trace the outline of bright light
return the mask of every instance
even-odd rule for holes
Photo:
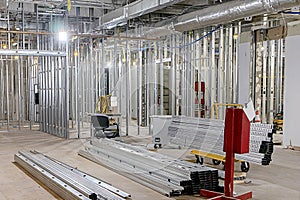
[[[68,37],[67,32],[59,32],[59,40],[61,41],[65,41],[63,42],[67,41]]]
[[[239,36],[238,34],[234,34],[233,37],[236,41],[237,40]]]
[[[77,57],[78,55],[78,51],[74,51],[74,56]]]

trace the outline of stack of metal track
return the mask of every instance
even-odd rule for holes
[[[158,153],[149,151],[143,148],[107,139],[102,139],[100,140],[93,140],[91,145],[86,146],[85,150],[80,150],[79,155],[98,163],[115,171],[129,178],[163,194],[169,196],[184,194],[198,194],[200,189],[219,190],[218,175],[218,170],[211,168],[191,163],[181,160],[162,155]]]
[[[73,200],[85,200],[89,199],[96,200],[124,200],[130,198],[130,194],[127,193],[108,184],[77,169],[58,161],[37,152],[32,152],[20,151],[19,153],[15,154],[14,158],[17,163],[23,168],[40,181],[52,190],[57,194],[64,199]]]
[[[185,147],[196,149],[210,153],[221,155],[226,155],[223,151],[224,131],[224,120],[216,120],[199,118],[195,118],[179,116],[180,117],[174,117],[168,129],[168,135],[170,138],[170,143],[176,144]],[[271,124],[265,124],[251,123],[250,130],[250,142],[249,146],[250,152],[246,154],[236,154],[236,158],[242,160],[258,164],[267,165],[271,162],[271,158],[273,151],[273,144],[272,140],[273,128]]]

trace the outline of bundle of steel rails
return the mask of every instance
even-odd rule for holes
[[[19,151],[14,157],[16,163],[18,164],[37,179],[58,195],[64,199],[73,200],[85,200],[89,199],[96,200],[123,200],[127,199],[131,197],[131,195],[125,192],[86,173],[81,171],[76,168],[72,167],[61,162],[36,151],[32,152],[23,151]]]
[[[178,145],[189,148],[196,149],[209,153],[225,156],[225,153],[223,152],[224,134],[224,121],[220,120],[197,118],[179,116],[173,118],[171,123],[168,129],[168,135],[170,143]],[[250,136],[249,153],[245,154],[236,154],[236,159],[242,160],[253,163],[265,165],[269,165],[272,159],[273,147],[272,137],[273,133],[273,125],[268,124],[251,123],[250,128]]]
[[[198,194],[200,189],[206,189],[219,191],[218,170],[170,157],[154,152],[150,151],[139,146],[135,146],[107,139],[101,139],[99,140],[93,139],[90,145],[86,146],[84,150],[79,151],[79,155],[84,157],[108,168],[137,182],[165,195],[170,196],[185,194]]]

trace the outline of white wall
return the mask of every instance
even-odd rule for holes
[[[299,126],[300,114],[300,59],[300,53],[299,49],[300,45],[300,34],[295,36],[290,36],[286,38],[285,53],[285,66],[284,101],[284,124],[283,131],[284,129],[283,140],[283,145],[286,146],[290,145],[295,146],[300,146],[300,130]]]
[[[250,87],[250,42],[246,42],[248,43],[241,43],[239,46],[239,53],[238,57],[239,63],[239,90],[238,103],[240,104],[244,104],[248,102],[249,101]]]

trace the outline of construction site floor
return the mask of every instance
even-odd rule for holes
[[[23,171],[13,162],[14,154],[21,150],[36,150],[64,162],[103,180],[131,194],[133,199],[140,200],[163,200],[172,199],[183,200],[204,199],[197,196],[183,196],[172,198],[166,197],[150,189],[128,179],[99,165],[89,161],[77,155],[78,150],[82,148],[84,144],[90,141],[87,139],[74,139],[66,140],[44,133],[37,131],[22,131],[11,129],[9,132],[5,130],[0,130],[0,200],[12,200],[16,199],[37,200],[44,199],[42,200],[60,199],[55,194],[35,180]],[[261,166],[252,164],[247,176],[246,182],[235,184],[235,192],[239,193],[249,191],[253,191],[253,199],[257,199],[272,200],[276,199],[295,200],[300,200],[300,194],[299,190],[300,186],[300,152],[276,147],[273,161],[270,166]],[[133,133],[128,136],[124,136],[121,138],[124,142],[148,146],[151,142],[151,137],[147,134],[137,136]],[[160,149],[158,153],[161,153],[180,158],[193,159],[193,155],[190,155],[188,150],[180,149]]]

